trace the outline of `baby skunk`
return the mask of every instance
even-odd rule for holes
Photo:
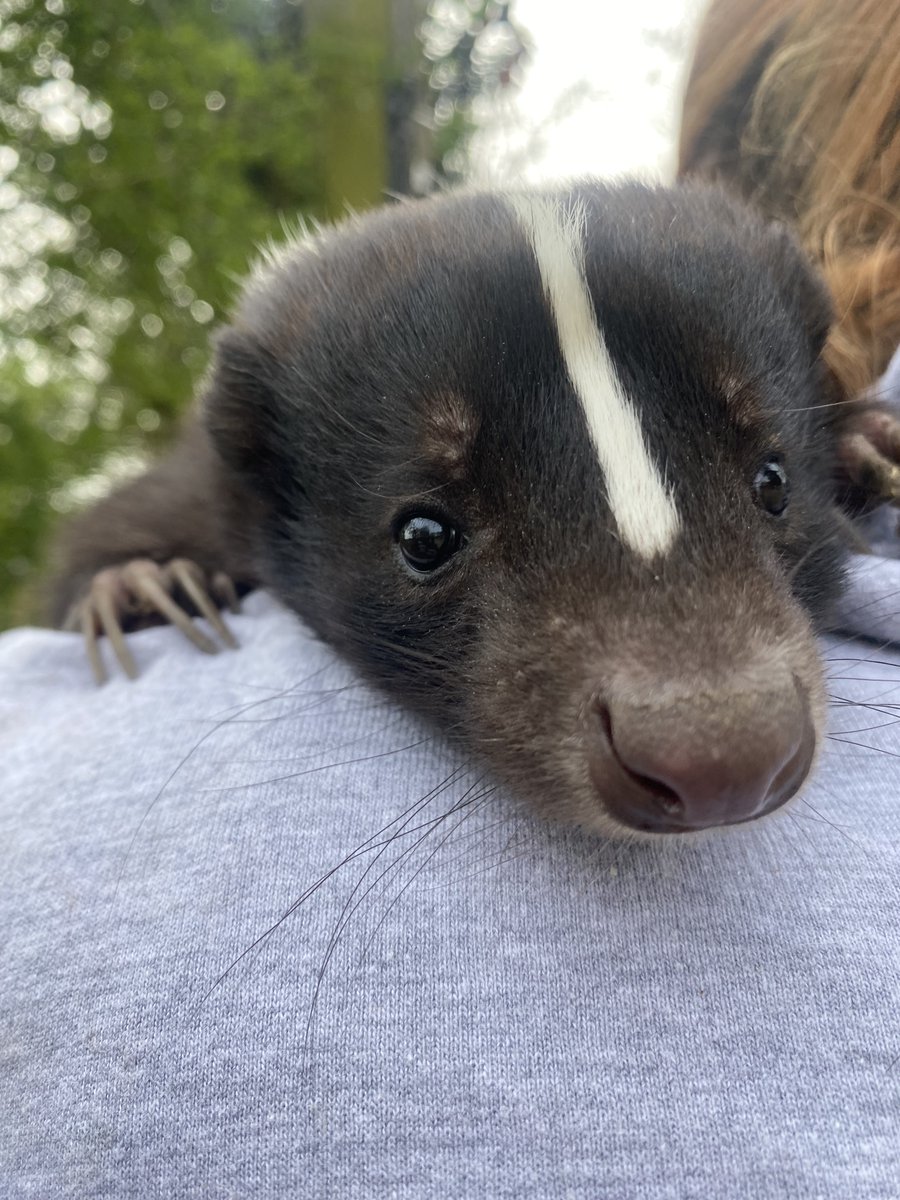
[[[443,728],[540,809],[606,832],[673,833],[750,820],[785,803],[807,778],[822,731],[826,696],[813,632],[826,618],[842,582],[844,553],[835,496],[860,431],[835,401],[819,359],[830,321],[828,297],[790,236],[712,190],[591,184],[542,193],[450,196],[388,208],[294,246],[257,269],[217,347],[198,416],[167,460],[72,523],[54,601],[56,620],[80,623],[98,665],[96,633],[114,634],[124,666],[131,661],[119,631],[146,623],[148,611],[195,629],[184,613],[211,612],[237,589],[266,586],[368,678]],[[879,454],[866,442],[866,471]]]

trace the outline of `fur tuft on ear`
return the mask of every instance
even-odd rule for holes
[[[224,462],[238,473],[244,483],[262,498],[302,491],[298,480],[287,472],[289,457],[280,452],[288,432],[283,429],[285,402],[279,398],[281,368],[274,357],[249,332],[233,327],[221,331],[216,340],[213,368],[202,399],[202,419],[213,445]]]
[[[833,302],[823,278],[804,252],[794,234],[785,226],[777,222],[767,225],[766,264],[787,308],[796,314],[807,331],[814,357],[818,357],[823,350],[834,320]]]

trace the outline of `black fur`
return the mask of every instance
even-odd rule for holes
[[[771,705],[761,661],[782,655],[781,688],[797,687],[812,711],[821,708],[821,681],[810,630],[825,621],[841,583],[843,559],[833,509],[834,441],[820,407],[827,396],[819,356],[829,324],[828,298],[791,238],[711,189],[583,186],[559,198],[587,209],[586,273],[599,324],[627,394],[638,405],[647,445],[671,486],[685,525],[672,552],[648,564],[620,543],[605,496],[604,480],[561,355],[533,254],[502,196],[454,196],[384,210],[290,252],[252,281],[231,326],[220,335],[196,440],[207,437],[182,505],[175,487],[165,525],[183,553],[271,589],[370,678],[453,732],[541,805],[589,821],[598,796],[588,777],[589,705],[630,672],[706,686],[733,710],[727,730],[714,719],[707,733],[728,740],[755,707]],[[412,512],[451,518],[461,526],[465,545],[444,567],[425,579],[411,576],[395,545],[397,525]],[[139,505],[145,479],[82,522],[58,608],[68,605],[89,573],[123,557],[122,538],[105,554],[106,527]],[[753,503],[753,476],[776,453],[791,478],[791,502],[783,518],[773,518]],[[213,498],[216,533],[195,536],[198,490]],[[133,537],[127,553],[167,557],[164,536],[146,544]]]

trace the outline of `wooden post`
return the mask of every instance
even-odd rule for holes
[[[424,11],[422,0],[307,0],[308,36],[315,43],[322,74],[326,193],[330,216],[339,217],[348,207],[363,209],[382,202],[388,190],[409,191],[409,122],[414,103],[419,54],[415,39],[417,25]]]

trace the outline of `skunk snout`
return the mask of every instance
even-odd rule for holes
[[[696,681],[692,691],[674,691],[670,683],[646,681],[640,689],[613,685],[593,698],[590,708],[587,748],[590,777],[606,810],[621,825],[648,833],[678,833],[752,820],[782,805],[800,788],[813,763],[817,733],[805,691],[795,676],[788,674],[759,690],[757,678],[743,679],[738,671],[723,686]]]

